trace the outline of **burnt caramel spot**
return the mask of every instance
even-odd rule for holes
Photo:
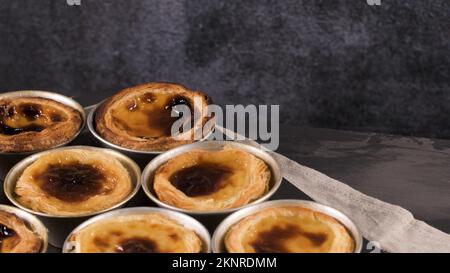
[[[45,129],[43,126],[36,124],[31,124],[18,128],[11,127],[6,124],[6,119],[10,119],[19,113],[18,112],[15,106],[1,105],[0,108],[0,134],[7,135],[15,135],[20,133],[33,131],[34,132],[39,132]],[[27,114],[26,118],[31,119],[37,116],[37,112],[34,112],[35,108],[31,105],[25,105],[23,110],[21,106],[21,111],[25,110]]]
[[[188,196],[191,197],[207,195],[216,192],[226,185],[226,180],[232,173],[231,169],[225,166],[216,164],[200,164],[177,171],[168,178],[172,185]]]
[[[15,135],[27,132],[41,132],[48,126],[49,122],[60,122],[64,120],[64,116],[53,111],[47,111],[46,114],[40,105],[29,103],[22,104],[17,106],[7,103],[0,106],[0,134],[7,135]]]
[[[101,248],[105,248],[109,247],[110,243],[109,245],[108,241],[102,238],[98,237],[94,237],[93,242],[97,247]]]
[[[147,103],[151,103],[155,101],[157,100],[155,99],[157,99],[155,95],[151,93],[146,93],[142,96],[142,100]]]
[[[79,202],[84,201],[95,195],[101,194],[107,192],[103,187],[102,182],[105,178],[104,174],[98,169],[91,165],[76,162],[69,164],[50,164],[45,171],[35,177],[41,182],[40,186],[42,190],[54,197],[67,202]]]
[[[6,239],[8,238],[16,235],[15,231],[9,228],[4,225],[0,224],[0,244]]]
[[[146,238],[134,237],[136,238],[132,238],[124,240],[119,243],[116,248],[116,252],[123,253],[158,253],[159,251],[156,243],[152,240]]]
[[[176,241],[180,238],[179,237],[177,234],[173,233],[168,236],[173,240]]]
[[[171,98],[167,104],[166,103],[165,109],[170,111],[174,108],[179,105],[185,105],[192,109],[192,106],[189,100],[183,96],[176,96],[172,98]]]
[[[63,121],[63,117],[59,114],[55,113],[52,113],[50,116],[51,121],[54,122],[59,122]]]
[[[128,111],[132,111],[136,110],[136,109],[138,105],[136,101],[134,100],[132,101],[126,105],[126,107]]]
[[[20,110],[20,111],[23,115],[25,117],[30,121],[33,121],[37,119],[41,116],[43,115],[43,113],[41,108],[39,105],[31,104],[23,104],[19,106]]]
[[[257,239],[251,243],[251,245],[257,253],[286,253],[290,251],[285,247],[284,243],[290,239],[300,236],[304,237],[310,241],[313,246],[318,247],[327,241],[327,234],[321,233],[315,233],[303,231],[302,229],[297,226],[288,224],[288,225],[279,226],[275,226],[270,230],[261,232],[256,235]]]
[[[40,132],[45,129],[45,127],[38,125],[33,124],[19,128],[14,128],[7,125],[1,120],[0,121],[0,133],[4,135],[14,135],[26,132]]]
[[[13,107],[9,107],[8,111],[7,109],[7,114],[5,115],[9,118],[13,118],[12,117],[17,114],[17,111],[15,106],[11,106]]]

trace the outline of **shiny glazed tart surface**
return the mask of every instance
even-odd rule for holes
[[[247,152],[231,148],[226,148],[220,151],[214,151],[196,150],[184,153],[170,160],[158,168],[154,177],[153,185],[155,193],[161,201],[179,208],[195,211],[209,211],[233,208],[245,205],[262,196],[268,190],[271,174],[269,167],[262,160]]]
[[[246,217],[230,228],[225,237],[224,241],[227,252],[248,253],[323,253],[346,252],[353,252],[355,245],[353,238],[344,226],[334,218],[323,213],[299,206],[281,206],[283,207],[268,208]]]
[[[7,212],[0,210],[0,253],[36,253],[40,251],[42,246],[42,240],[35,232],[30,229],[28,224],[23,220],[12,213]]]
[[[99,107],[95,114],[95,124],[96,130],[103,138],[112,143],[122,147],[136,150],[149,151],[163,151],[181,145],[194,142],[194,131],[201,133],[202,126],[211,118],[206,117],[208,105],[211,101],[209,97],[198,91],[192,91],[180,85],[165,83],[149,83],[125,89],[110,98]],[[183,113],[183,110],[188,109],[191,115],[189,125],[191,129],[181,132],[176,138],[172,134],[172,125],[181,118],[182,114],[177,117],[172,116],[172,109],[179,113]]]
[[[51,148],[69,140],[78,133],[83,122],[81,113],[70,107],[50,99],[35,97],[20,97],[12,99],[0,99],[0,151],[5,152],[26,152]]]
[[[196,233],[180,224],[176,221],[161,213],[145,213],[141,214],[119,216],[114,218],[101,220],[95,222],[78,231],[69,238],[69,242],[73,248],[71,252],[88,253],[192,253],[197,253],[202,251],[202,242]]]
[[[51,152],[38,158],[35,162],[26,168],[16,183],[15,192],[18,202],[34,211],[60,216],[84,214],[103,210],[113,206],[126,198],[132,190],[132,183],[129,173],[118,160],[103,152],[84,149],[69,149]]]

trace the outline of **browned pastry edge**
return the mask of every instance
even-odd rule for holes
[[[331,216],[313,209],[307,208],[300,205],[287,205],[283,206],[266,208],[256,212],[243,218],[232,226],[229,229],[224,237],[224,245],[227,252],[234,253],[244,253],[243,239],[247,236],[248,232],[253,232],[251,227],[255,227],[265,216],[267,216],[279,213],[292,213],[302,215],[309,214],[317,220],[328,225],[333,231],[338,238],[335,238],[336,244],[330,252],[345,252],[349,253],[354,251],[355,247],[355,241],[348,229],[338,220]]]
[[[139,213],[141,214],[122,215],[111,218],[101,219],[92,223],[72,234],[68,240],[74,247],[72,252],[77,253],[86,253],[93,252],[88,250],[91,244],[95,244],[95,239],[97,231],[114,231],[121,233],[113,236],[113,241],[118,239],[122,236],[125,239],[135,237],[133,230],[129,231],[129,226],[139,222],[146,224],[146,234],[140,234],[138,237],[150,239],[155,242],[156,248],[162,250],[161,253],[200,253],[206,248],[201,237],[192,229],[175,219],[160,212]],[[171,231],[171,236],[175,236],[181,244],[168,245],[164,245],[164,240],[167,240],[167,237],[159,237],[154,235],[148,238],[154,228],[159,229],[167,229]],[[118,231],[117,229],[119,223],[121,228]],[[96,253],[101,252],[98,248]],[[106,245],[109,245],[106,240]]]
[[[74,137],[79,131],[82,124],[82,114],[77,110],[71,107],[56,101],[49,99],[37,97],[21,97],[19,98],[14,98],[15,101],[19,101],[25,103],[29,102],[43,106],[48,105],[67,115],[68,120],[51,124],[43,130],[39,132],[25,132],[14,135],[6,135],[0,134],[0,152],[27,152],[45,150],[66,142]],[[0,99],[0,104],[3,102],[8,102],[12,99]]]
[[[184,153],[173,158],[166,162],[157,169],[153,180],[153,188],[159,200],[170,205],[180,208],[195,211],[205,211],[224,210],[239,207],[248,204],[264,195],[268,190],[271,177],[271,172],[267,164],[262,160],[247,152],[226,146],[223,150],[217,151],[194,150]],[[227,182],[234,185],[234,189],[238,189],[237,191],[233,190],[234,195],[225,197],[214,197],[215,193],[208,194],[200,197],[192,197],[188,196],[170,182],[170,176],[177,171],[188,166],[193,166],[200,163],[209,162],[211,157],[224,159],[224,156],[241,166],[246,166],[247,178],[244,180],[230,180]],[[233,172],[236,166],[229,166]],[[226,191],[230,192],[230,187]]]
[[[19,242],[13,247],[14,248],[9,250],[10,253],[36,253],[40,251],[42,247],[42,239],[31,230],[30,230],[26,221],[22,219],[13,213],[7,212],[0,209],[0,224],[4,225],[13,230],[17,234]],[[0,242],[0,251],[2,248]]]
[[[109,98],[97,108],[94,119],[96,132],[106,140],[116,145],[134,150],[149,151],[162,151],[186,144],[193,143],[194,130],[198,128],[203,128],[207,121],[215,117],[207,117],[207,106],[212,103],[212,99],[205,94],[199,91],[193,91],[181,85],[170,83],[147,83],[124,89],[118,93]],[[140,92],[161,90],[162,89],[173,89],[174,94],[179,94],[184,96],[192,102],[195,96],[200,97],[202,101],[203,110],[201,120],[188,132],[191,136],[188,140],[178,140],[173,137],[160,137],[148,139],[137,138],[129,135],[125,131],[117,132],[109,127],[105,118],[108,113],[111,106],[116,102],[133,92],[139,94]]]

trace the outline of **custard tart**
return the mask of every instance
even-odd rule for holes
[[[15,188],[16,200],[24,206],[34,211],[56,216],[62,216],[79,215],[97,212],[111,207],[124,200],[132,191],[132,182],[129,173],[120,161],[103,152],[85,149],[65,149],[53,151],[40,157],[23,171],[16,184]]]
[[[219,151],[193,150],[177,156],[165,163],[156,170],[153,183],[154,190],[159,200],[175,207],[195,211],[209,211],[230,209],[245,205],[260,197],[267,192],[272,173],[266,163],[252,154],[236,149],[227,147]]]
[[[79,132],[83,122],[82,114],[77,110],[71,107],[56,101],[50,99],[37,97],[19,97],[15,98],[4,98],[0,99],[0,152],[27,152],[48,149],[71,140]]]
[[[202,251],[203,247],[202,242],[198,235],[193,231],[185,227],[176,221],[160,213],[153,212],[133,215],[124,215],[109,219],[99,220],[83,228],[71,236],[68,241],[73,248],[72,252],[81,253],[198,253]]]
[[[0,210],[0,253],[36,253],[40,252],[43,243],[41,238],[34,231],[30,229],[29,225],[23,220],[14,214],[6,211]]]
[[[354,240],[344,225],[334,218],[323,213],[299,206],[291,206],[268,208],[246,217],[230,228],[225,237],[224,242],[227,251],[231,253],[346,253],[353,252],[355,247]]]
[[[116,94],[103,103],[95,112],[95,128],[97,133],[106,140],[116,145],[126,148],[143,151],[163,151],[174,147],[193,142],[204,137],[203,128],[212,117],[208,117],[208,106],[211,102],[210,98],[201,92],[190,90],[180,85],[165,83],[149,83],[125,89]],[[182,118],[189,119],[188,130],[177,130],[178,135],[172,135],[172,125],[181,118],[183,112],[179,111],[180,117],[173,117],[171,111],[182,105],[188,107],[191,116]]]

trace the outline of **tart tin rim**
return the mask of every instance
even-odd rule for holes
[[[71,237],[76,233],[90,225],[94,223],[102,220],[111,219],[120,216],[132,215],[136,215],[148,213],[160,213],[167,216],[171,219],[182,225],[186,228],[194,231],[198,237],[202,240],[203,246],[202,252],[209,253],[211,252],[211,237],[210,233],[207,229],[201,222],[194,218],[188,215],[175,211],[162,208],[154,207],[144,207],[136,207],[124,208],[115,210],[95,216],[83,222],[73,229],[70,233],[66,238],[63,245],[62,250],[63,253],[72,253],[71,248],[72,245],[70,241]]]
[[[42,245],[40,250],[39,253],[46,253],[48,246],[48,230],[39,218],[32,214],[19,208],[12,206],[1,204],[0,205],[0,211],[5,211],[5,212],[14,214],[22,220],[26,222],[26,224],[31,226],[33,230],[32,231],[38,235],[42,241]]]
[[[105,99],[96,104],[86,107],[89,111],[86,122],[88,129],[92,135],[104,145],[110,148],[130,153],[146,155],[159,155],[167,151],[153,151],[137,150],[124,147],[113,143],[105,139],[99,134],[97,132],[95,128],[95,115],[99,106],[100,106],[108,99]],[[214,131],[213,127],[210,132],[209,131],[207,135],[197,142],[201,142],[207,140],[211,136]]]
[[[282,177],[280,168],[276,160],[267,152],[260,148],[239,142],[235,141],[204,141],[180,146],[167,151],[164,153],[157,156],[148,163],[144,169],[141,178],[141,185],[146,195],[159,206],[192,215],[214,215],[227,214],[262,202],[270,198],[278,189],[282,182]],[[202,211],[197,211],[175,207],[160,200],[153,191],[153,177],[158,168],[174,157],[193,150],[201,149],[213,151],[217,151],[221,150],[226,146],[228,146],[251,154],[264,161],[266,165],[270,168],[271,174],[271,186],[267,192],[260,197],[245,205],[234,208],[224,209],[225,210]]]
[[[16,206],[32,214],[49,218],[78,218],[92,216],[118,208],[122,206],[132,199],[138,192],[141,186],[140,182],[141,172],[140,167],[129,157],[120,153],[120,152],[110,149],[88,146],[76,145],[78,146],[70,146],[53,149],[33,154],[20,161],[12,167],[6,176],[4,182],[3,189],[7,198]],[[14,191],[17,181],[22,174],[24,170],[42,156],[56,151],[67,150],[77,150],[80,149],[103,152],[115,157],[127,170],[134,185],[133,189],[126,198],[112,206],[103,210],[73,215],[54,215],[33,210],[23,205],[17,201]]]
[[[252,215],[265,209],[291,205],[304,207],[330,216],[339,221],[347,230],[353,238],[355,245],[353,253],[360,253],[363,245],[363,239],[360,231],[350,217],[338,210],[329,206],[312,201],[292,199],[282,199],[278,200],[274,200],[251,206],[235,212],[224,218],[216,228],[213,234],[211,243],[212,253],[226,253],[224,246],[224,238],[231,227],[238,223],[246,217]]]
[[[78,135],[82,132],[86,125],[86,113],[83,107],[77,101],[70,97],[57,93],[51,91],[31,90],[21,90],[15,91],[7,92],[0,94],[0,99],[5,98],[28,97],[37,97],[49,99],[61,103],[78,111],[81,115],[82,122],[80,127],[77,132],[70,138],[66,141],[50,148],[51,149],[58,148],[66,145],[73,141]],[[50,149],[40,149],[32,151],[24,152],[1,152],[0,150],[0,155],[28,155],[48,150]]]

